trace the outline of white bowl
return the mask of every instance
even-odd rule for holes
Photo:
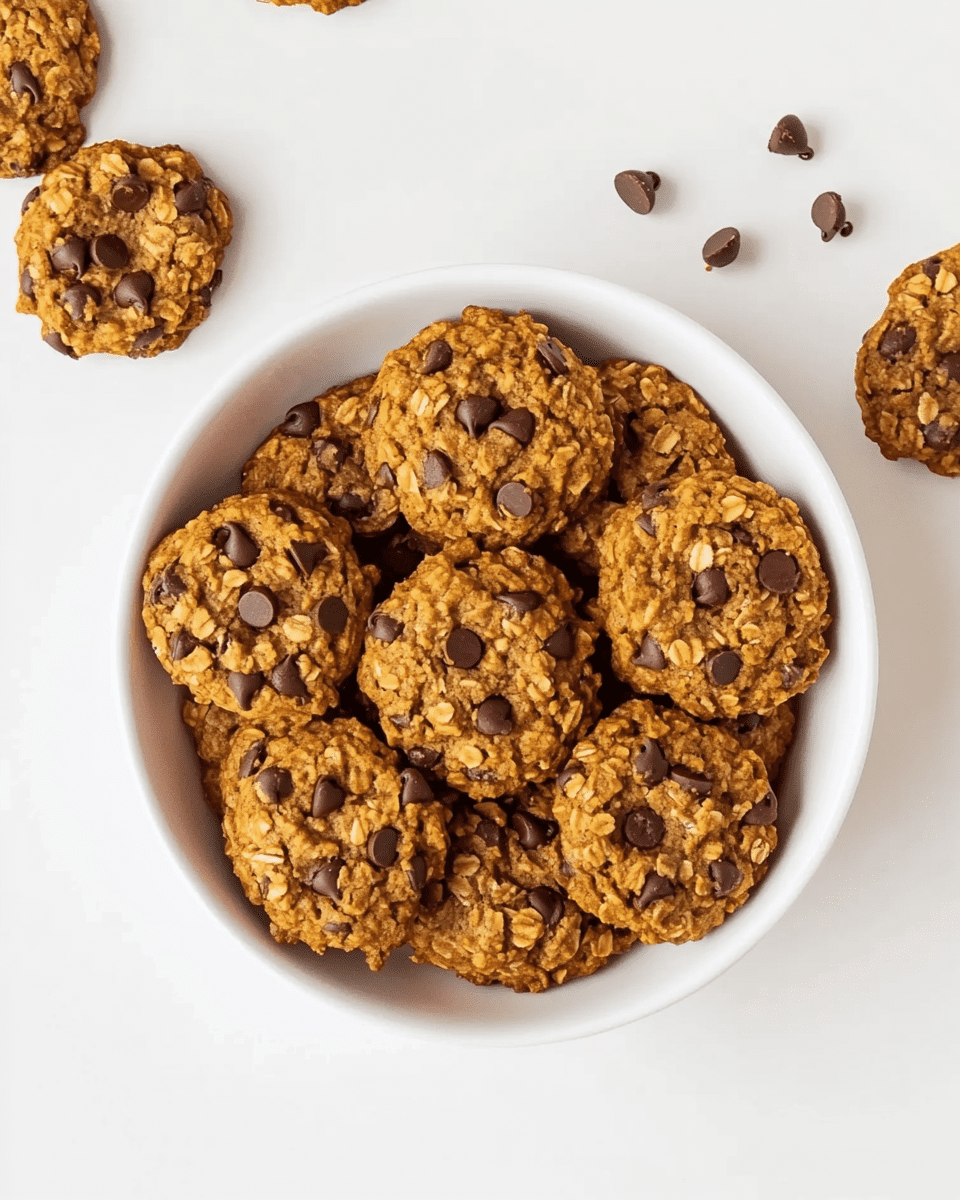
[[[143,785],[164,836],[203,898],[262,961],[298,980],[323,1002],[428,1036],[452,1037],[472,1043],[530,1044],[588,1035],[644,1017],[689,995],[732,965],[772,927],[810,879],[837,834],[857,785],[870,739],[877,683],[877,638],[871,586],[856,528],[834,477],[811,437],[772,388],[731,349],[691,320],[651,299],[597,279],[555,270],[514,266],[466,266],[431,271],[377,283],[330,302],[249,358],[205,403],[171,450],[145,501],[129,553],[121,612],[120,668],[128,731]],[[436,968],[412,965],[399,951],[380,974],[369,972],[361,955],[332,951],[321,959],[304,947],[279,946],[270,938],[263,911],[247,903],[223,853],[219,826],[202,799],[193,742],[180,720],[181,695],[158,665],[142,628],[140,581],[148,552],[164,534],[239,488],[239,470],[249,453],[290,407],[341,381],[376,370],[383,355],[435,319],[456,317],[467,304],[529,310],[591,362],[615,355],[661,363],[699,391],[729,432],[745,472],[763,479],[797,501],[821,549],[832,584],[832,651],[819,680],[803,700],[798,736],[780,783],[780,843],[767,878],[746,905],[702,941],[681,946],[636,947],[593,977],[538,995],[519,995],[500,987],[478,988]]]

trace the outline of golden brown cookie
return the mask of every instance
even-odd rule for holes
[[[225,803],[224,830],[226,851],[250,902],[265,907],[274,939],[282,943],[304,942],[320,955],[328,948],[363,951],[372,970],[380,969],[390,952],[408,938],[424,886],[443,875],[447,841],[444,813],[419,771],[397,771],[396,755],[355,719],[315,720],[285,736],[272,736],[252,725],[243,726],[233,738],[221,772],[221,788]]]
[[[151,555],[144,577],[144,622],[156,655],[175,683],[187,685],[197,703],[210,703],[259,721],[302,712],[318,715],[337,702],[337,687],[357,664],[377,573],[375,567],[360,567],[351,546],[347,523],[310,507],[299,496],[279,492],[229,497],[165,538]]]
[[[614,429],[595,372],[526,313],[512,314],[474,306],[466,308],[460,321],[437,321],[385,358],[372,393],[378,411],[364,439],[367,468],[375,479],[385,466],[397,480],[400,506],[411,527],[440,542],[473,536],[488,549],[527,544],[564,527],[570,515],[600,495],[610,474]]]
[[[175,145],[147,148],[120,141],[87,146],[46,174],[36,194],[31,193],[15,238],[19,258],[20,284],[17,311],[40,317],[44,342],[71,358],[101,352],[149,358],[181,345],[190,331],[206,318],[221,275],[220,264],[231,237],[232,217],[226,197],[205,175],[195,157]]]
[[[95,20],[85,0],[0,0],[0,177],[31,176],[51,169],[79,148],[86,135],[79,111],[90,101],[96,89],[100,42]]]
[[[737,740],[741,747],[756,753],[763,763],[771,785],[776,782],[783,762],[794,738],[796,717],[795,710],[799,702],[797,697],[778,706],[765,716],[754,713],[745,713],[738,717],[721,719],[716,723]]]
[[[927,259],[908,266],[889,287],[887,307],[878,322],[867,332],[858,354],[855,374],[857,393],[867,437],[876,442],[887,459],[912,458],[924,463],[931,471],[944,476],[960,476],[960,258],[960,243]]]
[[[765,484],[726,474],[705,473],[648,486],[637,500],[623,506],[607,521],[601,540],[601,565],[596,613],[612,641],[614,670],[640,693],[667,694],[686,711],[703,719],[769,712],[814,683],[827,653],[823,635],[830,619],[826,612],[829,588],[815,544],[794,503]]]
[[[212,704],[198,704],[191,699],[184,702],[181,712],[183,721],[191,731],[200,763],[201,785],[208,804],[221,820],[224,812],[224,802],[220,784],[221,765],[227,753],[231,739],[245,720],[241,714],[222,709]]]
[[[619,506],[616,502],[604,499],[598,499],[588,506],[586,510],[574,517],[557,538],[557,546],[562,553],[577,563],[581,570],[591,575],[598,575],[600,566],[599,543],[606,522]]]
[[[575,872],[567,878],[566,890],[577,903],[604,922],[633,930],[644,943],[697,941],[744,903],[778,841],[775,827],[777,803],[759,758],[718,727],[699,724],[680,710],[660,710],[648,701],[635,699],[599,723],[589,737],[575,746],[571,759],[558,778],[555,806],[565,857]]]

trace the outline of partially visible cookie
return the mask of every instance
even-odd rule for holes
[[[369,406],[368,394],[376,376],[366,376],[332,388],[312,400],[294,406],[247,462],[242,472],[242,491],[246,494],[278,488],[298,492],[347,520],[357,535],[372,535],[390,528],[400,515],[395,480],[386,467],[375,480],[368,474],[360,446],[360,436],[366,426]]]
[[[40,317],[44,342],[70,358],[101,352],[147,358],[180,346],[190,331],[206,318],[221,277],[220,263],[231,237],[232,217],[226,196],[215,186],[192,155],[173,144],[149,149],[119,140],[85,147],[48,173],[28,199],[15,240],[19,257],[20,283],[17,311]]]
[[[616,502],[599,498],[589,506],[584,512],[573,518],[557,539],[557,544],[562,553],[575,561],[582,570],[591,575],[598,575],[600,566],[599,545],[601,535],[606,522],[619,506]]]
[[[755,713],[745,713],[738,717],[721,719],[716,723],[737,740],[741,747],[756,753],[763,763],[771,785],[776,782],[784,759],[794,739],[796,718],[795,709],[798,702],[795,698],[774,708],[769,714],[762,716]]]
[[[645,943],[685,942],[701,938],[744,903],[777,844],[777,803],[759,758],[718,727],[699,724],[678,709],[660,710],[647,700],[625,703],[575,747],[570,761],[558,777],[554,811],[560,826],[565,856],[574,871],[565,884],[572,899],[603,922],[630,929]]]
[[[888,288],[888,303],[879,321],[867,332],[858,354],[855,374],[858,399],[867,437],[876,442],[887,459],[912,458],[924,463],[932,472],[945,476],[960,476],[960,258],[960,243],[925,260],[909,265]]]
[[[286,736],[273,736],[253,725],[243,726],[233,738],[221,772],[221,789],[225,801],[224,830],[226,851],[249,900],[265,908],[274,938],[281,943],[304,942],[320,955],[330,948],[363,951],[372,970],[380,969],[390,952],[407,939],[425,885],[443,876],[447,839],[443,809],[418,771],[397,771],[396,756],[357,720],[341,719],[330,722],[316,720]]]
[[[360,567],[350,544],[349,528],[344,521],[311,508],[298,496],[279,492],[230,497],[164,539],[151,555],[145,573],[143,618],[156,655],[175,683],[186,684],[195,700],[262,720],[303,712],[318,715],[337,702],[337,687],[356,665],[377,574],[375,567]]]
[[[31,176],[51,169],[79,148],[86,135],[79,111],[90,101],[96,89],[100,42],[95,20],[85,0],[0,0],[0,177]]]
[[[314,10],[324,14],[330,15],[344,8],[361,4],[365,0],[260,0],[278,6],[310,5]]]
[[[209,806],[221,820],[224,812],[224,803],[220,782],[221,765],[226,755],[231,740],[245,718],[240,714],[222,709],[210,703],[199,704],[191,699],[184,702],[181,712],[183,721],[191,731],[200,763],[202,789]]]

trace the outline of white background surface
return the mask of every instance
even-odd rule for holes
[[[854,352],[900,268],[960,238],[955,4],[674,0],[375,0],[332,17],[241,0],[97,0],[104,47],[100,91],[86,113],[90,140],[176,141],[193,150],[233,200],[237,226],[212,316],[178,352],[147,361],[62,359],[40,343],[38,322],[12,313],[17,274],[11,241],[0,244],[3,441],[3,841],[2,845],[3,1187],[10,1200],[56,1197],[462,1196],[709,1195],[712,1200],[888,1200],[955,1195],[958,759],[960,719],[960,486],[911,463],[887,463],[864,437],[851,383]],[[770,380],[817,440],[848,496],[873,574],[881,641],[880,696],[873,744],[853,810],[825,864],[780,926],[723,978],[680,1005],[628,1028],[576,1043],[498,1052],[417,1043],[331,1013],[256,962],[207,911],[163,846],[133,774],[118,719],[113,658],[120,569],[138,504],[171,439],[228,367],[311,306],[354,285],[420,267],[468,261],[515,261],[571,268],[626,284],[673,305],[724,338]],[[656,169],[665,183],[651,217],[633,215],[612,191],[615,171]],[[786,111],[802,116],[818,153],[810,164],[767,154],[766,138]],[[807,213],[824,189],[841,192],[856,232],[824,246]],[[705,236],[726,223],[741,227],[745,249],[733,268],[705,274],[698,253]],[[0,181],[0,226],[12,235],[29,181]]]

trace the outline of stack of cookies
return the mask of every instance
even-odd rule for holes
[[[745,902],[776,848],[777,801],[771,783],[794,734],[793,699],[814,682],[825,656],[828,587],[812,539],[793,502],[741,475],[704,403],[661,366],[616,360],[592,367],[530,316],[470,306],[459,320],[439,320],[385,358],[379,370],[291,408],[242,469],[240,491],[168,536],[151,555],[144,578],[144,622],[160,663],[191,695],[183,713],[195,736],[206,796],[223,820],[226,851],[250,901],[265,908],[276,940],[363,952],[374,970],[407,942],[417,963],[434,963],[470,980],[534,992],[591,973],[631,944],[698,940]]]

